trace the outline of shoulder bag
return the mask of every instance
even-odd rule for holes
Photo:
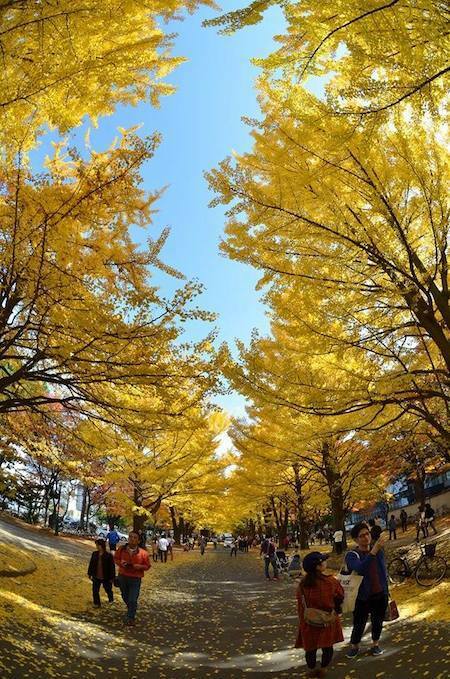
[[[326,628],[333,624],[336,618],[336,613],[334,610],[330,612],[320,609],[309,607],[307,606],[305,597],[302,588],[301,590],[301,594],[304,611],[304,621],[309,625],[319,628]]]

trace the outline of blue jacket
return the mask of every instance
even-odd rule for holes
[[[357,597],[358,600],[367,601],[371,593],[370,588],[370,575],[369,573],[371,564],[375,559],[377,564],[380,583],[385,593],[388,594],[388,580],[385,559],[383,550],[378,551],[375,556],[355,549],[356,550],[347,552],[345,559],[346,564],[349,571],[353,571],[363,576],[363,580],[360,585]]]

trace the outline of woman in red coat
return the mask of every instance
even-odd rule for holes
[[[344,640],[340,618],[341,608],[344,597],[344,592],[340,583],[333,576],[324,574],[327,556],[318,552],[312,552],[303,559],[303,568],[306,574],[299,585],[297,593],[299,620],[299,628],[296,644],[296,648],[304,648],[306,661],[311,677],[324,677],[326,672],[325,668],[330,664],[333,654],[333,645]],[[309,608],[318,609],[329,612],[335,611],[336,615],[330,624],[325,627],[314,626],[305,621],[305,606]],[[317,653],[318,648],[322,649],[321,667],[316,669]]]

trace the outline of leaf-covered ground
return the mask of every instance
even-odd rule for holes
[[[2,679],[95,678],[106,675],[126,679],[146,677],[169,678],[223,677],[229,679],[251,675],[279,677],[304,676],[303,652],[292,648],[296,630],[295,586],[291,581],[267,582],[262,577],[262,564],[255,554],[239,554],[236,560],[220,547],[215,553],[210,547],[203,558],[197,553],[177,554],[173,563],[155,565],[145,577],[136,628],[124,628],[121,621],[123,605],[116,591],[116,602],[96,610],[91,608],[90,584],[85,574],[91,546],[70,540],[58,539],[0,521],[0,542],[17,544],[38,566],[32,575],[0,579],[0,619],[2,634],[0,645],[0,675]],[[415,618],[389,625],[384,635],[385,654],[376,660],[364,653],[355,661],[346,660],[342,648],[338,650],[330,678],[403,679],[430,677],[444,679],[450,676],[450,638],[448,622],[441,618],[442,602],[448,591],[448,581],[438,588],[426,591],[427,607],[432,614],[427,621]],[[423,591],[410,595],[420,600]],[[346,621],[346,638],[349,634],[349,621]]]

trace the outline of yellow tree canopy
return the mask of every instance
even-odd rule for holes
[[[288,100],[265,86],[264,120],[254,132],[253,151],[224,162],[209,175],[210,183],[219,195],[218,200],[231,205],[223,249],[229,256],[261,270],[260,286],[268,285],[266,299],[270,305],[276,333],[284,334],[291,346],[318,354],[312,365],[332,361],[343,401],[334,403],[334,412],[389,405],[412,411],[433,425],[440,436],[447,437],[448,373],[450,366],[450,314],[448,288],[448,169],[443,128],[426,119],[411,126],[406,114],[398,114],[395,120],[370,132],[356,128],[345,118],[330,115],[327,105],[302,88],[292,88]],[[345,375],[348,370],[357,376],[356,391],[349,389]],[[327,378],[319,388],[326,389]],[[320,412],[331,412],[327,405]]]
[[[95,0],[75,3],[67,0],[37,2],[33,0],[19,1],[8,0],[0,2],[0,34],[2,67],[0,72],[0,141],[16,148],[28,148],[34,145],[37,134],[44,124],[64,132],[79,124],[86,114],[95,121],[98,116],[112,113],[119,103],[134,103],[149,98],[153,104],[157,104],[160,96],[171,93],[174,88],[164,81],[168,73],[184,59],[171,55],[171,37],[165,33],[160,24],[183,10],[193,11],[201,4],[212,4],[207,0],[125,0]]]
[[[162,300],[151,282],[151,267],[158,267],[177,276],[182,276],[160,262],[159,254],[167,236],[167,231],[143,248],[133,242],[129,230],[132,225],[145,225],[150,221],[157,194],[147,195],[139,185],[141,164],[153,155],[157,136],[145,141],[127,133],[105,153],[93,153],[86,161],[57,147],[54,157],[48,160],[48,174],[35,182],[26,169],[0,165],[1,277],[0,359],[2,370],[0,377],[0,410],[4,412],[59,401],[77,409],[87,403],[106,409],[117,405],[116,385],[146,385],[170,389],[184,375],[208,380],[208,341],[193,349],[171,346],[180,333],[179,321],[189,317],[211,319],[211,315],[189,307],[189,303],[201,288],[196,284],[186,283],[171,300]],[[201,366],[194,356],[203,353],[206,358]]]
[[[281,46],[267,58],[254,60],[277,79],[282,68],[283,81],[304,81],[311,76],[323,77],[329,104],[335,112],[362,115],[387,111],[404,101],[410,101],[419,108],[437,111],[448,89],[449,55],[449,27],[450,15],[448,3],[443,0],[364,0],[336,0],[332,5],[322,0],[267,0],[251,2],[247,7],[231,12],[205,23],[220,28],[226,33],[260,21],[265,10],[277,4],[283,8],[287,24],[286,33],[275,37]]]

